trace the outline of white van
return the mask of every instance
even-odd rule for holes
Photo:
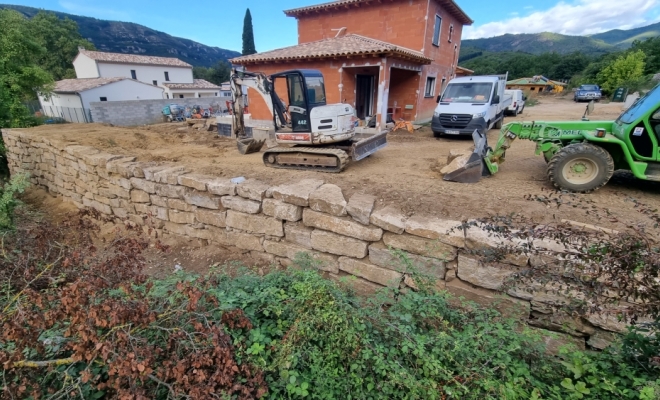
[[[512,97],[512,103],[506,108],[505,112],[510,115],[517,116],[518,114],[522,114],[525,106],[526,97],[522,90],[516,89],[511,89],[509,90],[505,90],[505,95]]]

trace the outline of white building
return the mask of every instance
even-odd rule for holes
[[[193,66],[176,58],[92,51],[81,48],[73,63],[77,78],[81,79],[94,78],[109,78],[124,77],[162,88],[161,98],[216,97],[220,95],[220,87],[201,79],[193,79]]]
[[[50,96],[39,96],[43,112],[46,116],[62,118],[70,122],[90,122],[89,113],[90,102],[135,100],[146,99],[163,99],[163,88],[123,77],[113,77],[111,78],[99,78],[67,79],[56,82],[56,86]]]

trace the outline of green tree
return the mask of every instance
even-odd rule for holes
[[[644,74],[646,54],[641,49],[619,56],[616,60],[604,68],[597,76],[602,88],[607,92],[612,92],[624,82],[638,80],[642,78]]]
[[[45,47],[32,37],[26,19],[18,12],[11,10],[0,10],[0,128],[7,127],[26,127],[35,125],[37,121],[29,115],[27,108],[23,105],[23,101],[34,97],[35,92],[47,93],[52,89],[53,77],[35,62],[47,52]]]
[[[243,46],[242,49],[242,55],[248,55],[257,53],[255,46],[253,29],[251,13],[248,7],[245,14],[242,41]]]
[[[203,79],[215,84],[218,85],[229,80],[231,68],[229,64],[223,61],[219,61],[212,67],[193,67],[193,77],[196,79]]]
[[[653,74],[660,73],[660,37],[654,37],[656,38],[651,38],[644,41],[635,41],[631,48],[633,51],[640,50],[644,52],[647,56],[646,60],[645,74]]]
[[[31,37],[43,47],[47,50],[36,58],[37,64],[52,74],[54,79],[57,80],[76,77],[72,62],[78,52],[78,48],[83,47],[89,50],[94,50],[94,45],[80,35],[77,23],[68,18],[60,19],[53,13],[41,11],[31,19],[27,21],[28,29]]]

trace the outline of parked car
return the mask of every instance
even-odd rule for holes
[[[518,89],[510,89],[505,91],[505,96],[512,96],[512,103],[505,109],[505,113],[510,115],[517,116],[518,114],[522,114],[524,109],[526,100],[527,98],[524,94],[522,90]]]
[[[586,84],[581,86],[575,91],[574,100],[575,102],[586,101],[592,101],[590,100],[599,101],[602,96],[601,88],[597,85],[591,84]]]

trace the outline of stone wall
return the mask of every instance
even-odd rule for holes
[[[190,107],[195,105],[199,105],[203,108],[208,108],[211,104],[214,108],[226,109],[226,98],[222,97],[201,97],[203,98],[165,99],[137,100],[125,101],[94,102],[90,103],[90,108],[93,122],[102,123],[107,123],[119,126],[132,126],[159,123],[164,122],[162,111],[164,107],[170,104],[176,104]]]
[[[106,153],[70,142],[60,142],[22,130],[4,130],[3,135],[8,151],[9,166],[12,173],[29,173],[33,183],[63,197],[81,208],[88,207],[137,225],[144,225],[149,216],[157,222],[155,232],[202,240],[205,244],[239,248],[265,263],[289,265],[298,253],[306,252],[321,263],[319,268],[332,280],[347,275],[354,276],[353,285],[360,291],[371,292],[383,286],[415,288],[411,269],[436,278],[438,288],[485,306],[494,306],[504,314],[524,321],[546,334],[548,330],[559,332],[557,338],[547,340],[551,347],[567,342],[601,348],[611,342],[614,332],[621,332],[626,328],[615,316],[595,315],[576,317],[556,313],[550,305],[563,300],[542,291],[511,290],[506,294],[501,292],[503,283],[510,274],[538,261],[522,255],[511,255],[500,265],[487,264],[471,254],[475,250],[496,248],[501,242],[477,225],[463,231],[460,221],[451,221],[427,215],[418,215],[408,218],[394,205],[375,208],[375,197],[367,194],[356,194],[346,199],[340,187],[310,178],[276,187],[253,179],[236,184],[225,178],[189,173],[184,165],[137,161],[134,157]],[[407,268],[390,249],[397,249],[411,261]],[[552,247],[554,243],[540,243],[536,245]]]

